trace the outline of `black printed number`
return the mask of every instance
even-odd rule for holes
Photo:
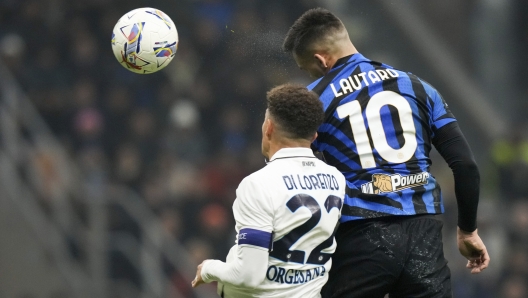
[[[311,196],[304,194],[298,194],[291,198],[286,204],[293,214],[301,207],[307,208],[311,211],[312,215],[306,222],[292,230],[283,237],[273,243],[273,250],[269,255],[284,262],[304,263],[305,256],[305,252],[300,250],[290,250],[290,247],[296,243],[301,237],[317,226],[321,217],[321,208],[317,201]],[[327,262],[331,256],[330,254],[322,253],[322,250],[331,246],[333,242],[333,238],[335,233],[335,229],[330,237],[314,248],[308,257],[306,263],[313,264],[323,264]],[[336,208],[340,209],[342,205],[342,200],[338,197],[330,195],[325,202],[325,210],[329,213],[332,208]]]

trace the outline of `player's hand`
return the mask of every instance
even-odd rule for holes
[[[202,278],[201,273],[203,265],[207,260],[204,260],[202,263],[197,266],[197,270],[195,278],[192,282],[191,284],[194,289],[200,285],[205,283]]]
[[[472,274],[477,274],[488,267],[490,261],[490,257],[484,244],[478,234],[477,229],[473,232],[466,232],[457,227],[457,240],[458,248],[461,254],[468,259],[468,264],[465,266],[470,269]]]

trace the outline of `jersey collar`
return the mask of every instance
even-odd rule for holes
[[[337,60],[332,69],[333,70],[345,64],[356,63],[367,61],[371,61],[370,60],[366,58],[361,54],[359,52],[354,54],[343,57]]]
[[[332,68],[327,74],[311,83],[307,88],[315,92],[320,95],[334,77],[346,66],[352,64],[353,66],[358,64],[362,62],[367,62],[371,61],[358,52],[354,54],[339,58],[336,62]],[[319,86],[323,89],[318,90],[317,86]],[[323,80],[324,84],[319,85]]]
[[[277,159],[291,158],[298,157],[302,157],[315,158],[312,149],[308,148],[297,147],[295,148],[283,148],[277,151],[271,158],[269,162],[271,162]]]

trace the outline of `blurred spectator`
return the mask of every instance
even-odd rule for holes
[[[511,135],[497,141],[493,144],[492,151],[492,157],[498,171],[498,178],[500,191],[504,195],[506,200],[514,200],[528,194],[528,184],[525,180],[528,175],[528,137],[526,133],[527,123],[520,123],[512,127]]]
[[[506,278],[501,288],[500,293],[500,297],[507,298],[523,298],[528,297],[528,281],[525,277],[517,275],[513,275],[515,276],[510,276]]]
[[[133,187],[139,184],[143,168],[143,164],[140,155],[139,150],[133,145],[129,143],[125,143],[120,145],[115,155],[114,168],[114,173],[115,177],[119,182],[124,183],[130,187],[134,188]]]

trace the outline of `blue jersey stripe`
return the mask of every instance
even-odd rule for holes
[[[404,215],[426,213],[434,214],[443,212],[443,208],[439,186],[433,176],[428,173],[431,162],[429,156],[432,138],[437,129],[456,120],[441,96],[432,86],[414,75],[397,70],[387,65],[372,61],[359,54],[354,54],[332,69],[329,74],[308,86],[319,94],[326,113],[325,123],[318,129],[319,137],[313,145],[315,149],[321,151],[329,164],[334,166],[343,172],[351,189],[356,189],[357,195],[347,196],[345,200],[344,212],[341,221],[391,215]],[[407,161],[399,162],[385,160],[372,141],[373,137],[379,138],[385,136],[385,143],[394,150],[399,150],[405,146],[404,130],[398,106],[387,104],[379,109],[383,133],[372,130],[366,115],[366,109],[372,96],[385,91],[391,91],[401,95],[409,104],[412,114],[417,147],[412,155]],[[370,143],[370,149],[375,164],[363,169],[355,139],[348,118],[338,120],[336,110],[339,106],[357,100],[362,112],[363,121]],[[370,156],[363,152],[362,159]]]
[[[434,128],[437,129],[438,129],[449,123],[456,121],[455,119],[451,118],[447,118],[445,119],[440,120],[436,122],[435,121]]]
[[[346,135],[340,130],[333,126],[332,124],[328,123],[323,123],[320,127],[318,131],[320,133],[329,133],[336,137],[339,140],[352,151],[357,152],[357,149],[355,143]],[[326,143],[324,143],[319,144],[322,145]]]
[[[405,215],[416,214],[413,212],[409,213],[411,212],[404,210],[400,210],[400,209],[385,205],[376,203],[374,202],[370,202],[355,198],[345,197],[344,204],[350,206],[354,206],[359,207],[365,209],[372,210],[380,212],[387,213],[395,215]]]
[[[323,143],[319,145],[320,150],[324,150],[325,154],[329,154],[331,155],[340,162],[348,167],[348,168],[353,169],[359,169],[361,168],[359,164],[355,163],[348,157],[340,151],[335,148],[335,147],[325,143]]]
[[[341,217],[341,221],[343,222],[355,220],[364,219],[364,217],[358,216],[352,216],[346,215],[342,215]]]

